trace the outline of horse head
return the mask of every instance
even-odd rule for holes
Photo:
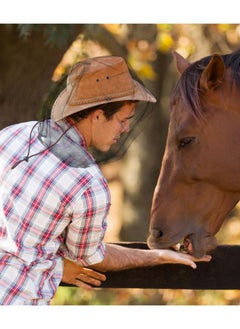
[[[182,248],[196,257],[200,257],[212,250],[218,245],[215,237],[227,215],[234,207],[240,198],[240,60],[240,51],[220,56],[216,55],[205,57],[191,64],[178,54],[173,54],[180,77],[172,94],[170,105],[170,119],[165,151],[159,176],[154,192],[150,217],[150,224],[148,242],[149,248],[169,248],[175,246],[183,241]]]

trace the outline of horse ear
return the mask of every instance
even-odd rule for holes
[[[206,90],[216,89],[222,82],[224,74],[224,63],[223,58],[219,55],[213,55],[209,63],[205,68],[201,75],[199,85],[200,83],[200,88]]]
[[[182,74],[187,68],[190,64],[188,61],[179,54],[176,52],[174,51],[172,52],[176,66],[179,73]]]

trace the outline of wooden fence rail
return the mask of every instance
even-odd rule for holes
[[[103,288],[137,288],[182,289],[190,289],[213,290],[240,289],[240,246],[236,245],[219,245],[212,254],[212,260],[208,263],[201,262],[197,263],[197,270],[184,265],[174,264],[167,264],[151,267],[144,267],[114,272],[106,272],[107,280],[100,286]],[[144,243],[118,243],[130,248],[138,248],[147,249],[147,245]]]

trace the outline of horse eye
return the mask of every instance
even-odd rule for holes
[[[178,148],[180,149],[185,147],[192,143],[195,139],[196,138],[192,136],[190,137],[185,137],[180,139],[179,141]]]

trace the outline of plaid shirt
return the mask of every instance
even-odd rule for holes
[[[63,257],[71,259],[84,266],[101,262],[104,256],[105,246],[103,240],[107,224],[107,217],[110,205],[110,194],[106,181],[91,156],[87,151],[82,137],[74,127],[71,128],[71,136],[91,161],[91,165],[85,168],[76,168],[68,165],[55,156],[50,150],[43,146],[38,137],[38,130],[34,127],[31,138],[31,154],[40,153],[20,163],[12,170],[13,164],[22,159],[27,153],[30,133],[36,122],[28,122],[7,127],[0,132],[0,304],[48,304],[53,296],[61,280],[63,268]],[[58,129],[58,124],[51,121],[52,129]]]

